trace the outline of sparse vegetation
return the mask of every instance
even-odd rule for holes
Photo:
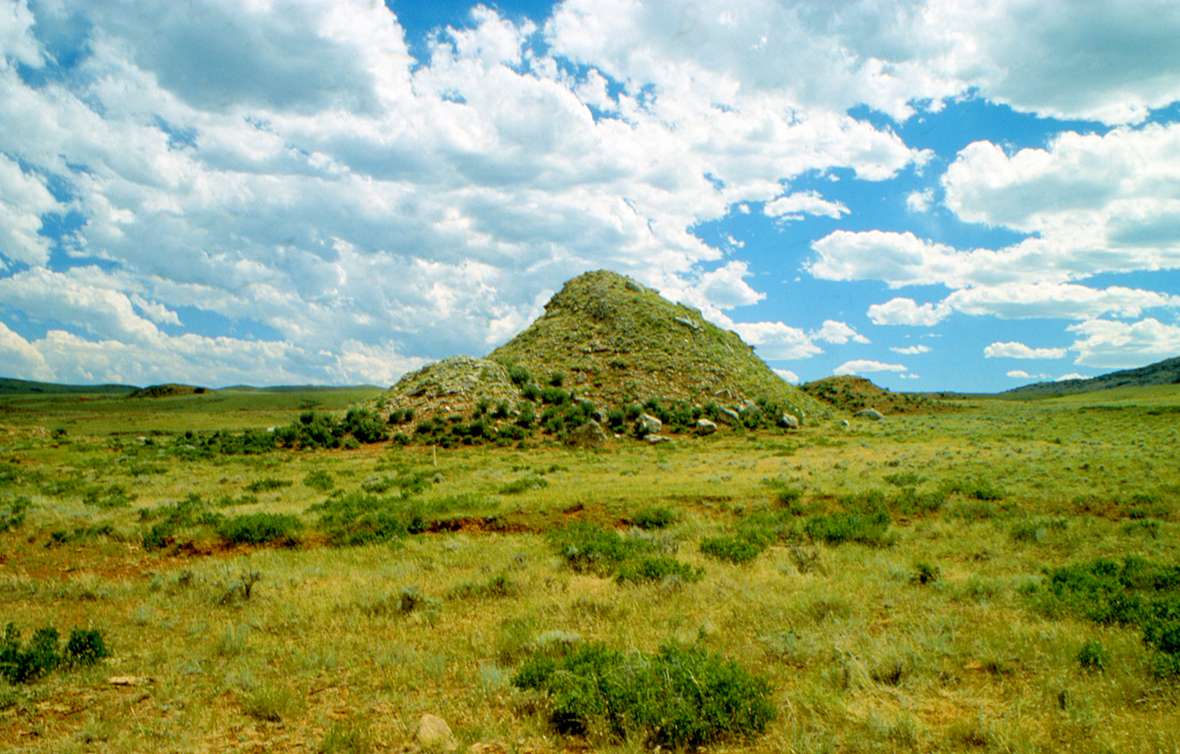
[[[696,401],[640,383],[616,404],[595,383],[621,386],[634,354],[604,352],[532,367],[520,386],[501,374],[505,394],[432,412],[378,391],[217,392],[149,401],[43,396],[0,397],[0,604],[19,628],[18,653],[50,659],[22,660],[26,682],[0,678],[0,749],[145,751],[167,744],[185,750],[247,746],[260,735],[328,751],[412,749],[414,724],[425,710],[446,718],[459,745],[540,751],[568,749],[809,751],[982,750],[1170,751],[1180,745],[1176,730],[1175,569],[1180,560],[1180,479],[1173,460],[1180,386],[1108,391],[1100,401],[1076,397],[1027,402],[976,397],[950,399],[956,410],[892,415],[884,422],[809,421],[796,433],[769,426],[774,407],[727,414],[742,402],[723,394]],[[667,643],[756,671],[766,695],[730,694],[730,700],[761,698],[775,717],[749,734],[684,733],[703,720],[695,684],[713,672],[657,660]],[[280,444],[275,435],[311,411],[340,425],[358,400],[378,415],[387,432],[416,437],[350,451],[357,438],[344,432],[335,448]],[[675,438],[657,451],[628,438],[609,441],[604,452],[564,446],[560,434],[588,419],[628,432],[641,412],[665,418],[660,434]],[[565,660],[584,647],[606,648],[601,686]],[[557,369],[574,400],[544,406],[538,392]],[[516,675],[542,660],[555,669],[528,689],[513,685]],[[696,440],[697,413],[721,426],[708,440]],[[644,711],[619,721],[631,692]],[[535,412],[529,429],[516,425],[526,406]],[[522,396],[522,385],[537,386],[536,402]],[[130,708],[138,724],[114,725]],[[78,624],[103,631],[66,636]]]

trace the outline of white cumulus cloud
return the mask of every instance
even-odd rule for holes
[[[984,352],[985,358],[1041,359],[1057,359],[1064,358],[1067,352],[1066,348],[1035,348],[1019,342],[1010,341],[1006,342],[994,342],[985,347]]]
[[[857,375],[882,372],[907,373],[909,368],[901,364],[889,363],[874,360],[861,359],[847,361],[835,368],[834,375]]]
[[[867,315],[874,324],[885,325],[930,326],[940,322],[950,314],[950,308],[942,304],[934,304],[930,303],[918,304],[915,300],[904,297],[897,297],[881,304],[873,304],[868,307]]]

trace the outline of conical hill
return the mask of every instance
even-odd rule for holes
[[[804,419],[829,413],[826,407],[779,378],[737,334],[708,323],[696,309],[669,302],[654,291],[620,274],[597,270],[571,279],[546,305],[545,312],[524,331],[484,359],[456,357],[437,362],[405,376],[381,402],[390,410],[411,410],[419,420],[429,416],[480,414],[491,406],[508,404],[514,416],[525,401],[536,401],[538,408],[551,402],[549,396],[538,396],[538,392],[559,388],[579,402],[587,401],[603,411],[656,400],[706,407],[739,409],[750,402],[760,402]]]
[[[653,290],[617,273],[595,270],[573,278],[545,305],[545,313],[515,338],[490,354],[489,359],[504,365],[522,365],[540,382],[557,372],[565,376],[564,384],[597,403],[614,406],[656,398],[685,400],[696,403],[740,404],[744,400],[768,399],[798,413],[814,414],[820,406],[775,374],[738,335],[707,322],[698,310],[668,301]]]

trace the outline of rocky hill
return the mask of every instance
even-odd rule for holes
[[[133,391],[126,397],[136,399],[173,397],[197,394],[205,394],[208,388],[174,383],[166,383],[139,388]]]
[[[546,304],[544,314],[517,336],[482,359],[458,357],[438,362],[405,376],[385,397],[382,409],[396,418],[408,410],[416,423],[430,416],[478,415],[497,425],[514,421],[520,411],[553,412],[552,406],[583,406],[583,411],[606,422],[611,412],[634,414],[637,409],[673,418],[676,425],[714,416],[724,421],[755,423],[755,413],[773,425],[786,412],[803,421],[830,413],[827,408],[777,376],[737,334],[708,323],[697,309],[669,302],[653,290],[615,272],[589,272],[572,279]]]
[[[834,376],[806,383],[800,387],[803,392],[840,410],[854,413],[864,409],[875,409],[885,415],[928,412],[949,409],[947,405],[923,395],[896,393],[880,387],[867,378],[850,376]]]
[[[1142,367],[1117,371],[1087,379],[1075,379],[1031,384],[1003,392],[1004,397],[1023,398],[1049,397],[1097,391],[1125,387],[1173,384],[1180,384],[1180,357],[1174,357]]]

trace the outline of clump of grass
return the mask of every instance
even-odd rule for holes
[[[248,716],[260,721],[278,723],[290,715],[295,706],[295,699],[291,691],[281,685],[269,683],[263,683],[254,686],[246,691],[241,699],[243,710]]]
[[[89,506],[105,510],[129,507],[135,496],[128,494],[126,488],[120,485],[111,485],[106,487],[96,486],[86,490],[82,497],[82,502]]]
[[[614,573],[627,560],[650,552],[654,547],[649,541],[633,537],[626,537],[616,532],[588,522],[575,522],[552,533],[551,538],[558,551],[572,569],[579,572],[591,572],[606,576]]]
[[[480,582],[466,582],[452,589],[447,595],[454,599],[493,599],[514,596],[519,592],[519,587],[507,574],[499,574]]]
[[[75,667],[92,665],[109,655],[101,632],[93,629],[73,629],[63,651],[60,645],[60,636],[57,630],[49,625],[36,630],[27,643],[22,641],[20,632],[13,623],[8,623],[0,640],[0,677],[10,683],[30,683],[60,667]]]
[[[292,486],[293,482],[276,478],[263,478],[254,481],[248,485],[246,489],[251,493],[255,494],[274,491],[287,487]]]
[[[956,480],[946,486],[947,492],[958,494],[971,499],[982,501],[998,501],[1005,497],[1005,491],[992,480],[980,477]]]
[[[941,570],[935,565],[925,562],[917,562],[914,567],[914,571],[911,577],[911,582],[915,584],[922,585],[932,584],[940,580],[941,576]]]
[[[1019,522],[1012,527],[1011,536],[1015,542],[1042,543],[1051,531],[1064,531],[1068,526],[1067,520],[1059,518],[1050,519],[1044,518],[1035,518]]]
[[[884,476],[883,478],[886,483],[901,488],[913,487],[925,481],[925,477],[913,472],[896,472]]]
[[[1107,652],[1102,643],[1096,640],[1090,640],[1083,644],[1077,655],[1077,659],[1081,667],[1086,670],[1093,671],[1104,671],[1109,659]]]
[[[318,747],[319,754],[366,754],[373,750],[373,741],[371,732],[367,724],[357,719],[335,721],[330,725]]]
[[[224,517],[212,510],[210,505],[195,494],[191,494],[184,500],[154,509],[145,509],[140,512],[140,521],[157,522],[142,536],[145,549],[159,549],[172,543],[177,533],[182,529],[202,526],[218,526]]]
[[[0,533],[19,527],[24,521],[32,503],[28,497],[21,496],[7,499],[0,503]]]
[[[327,471],[321,470],[315,470],[306,475],[303,481],[304,486],[318,491],[325,492],[332,490],[335,485],[333,478]]]
[[[738,564],[747,563],[755,559],[765,550],[767,545],[762,542],[738,535],[723,535],[704,538],[699,545],[700,551],[704,554],[722,561]]]
[[[302,523],[299,518],[293,515],[259,512],[224,519],[218,526],[217,532],[227,543],[256,545],[267,544],[277,544],[283,546],[292,546],[298,544]]]
[[[937,512],[946,504],[947,495],[944,490],[919,491],[914,487],[903,487],[890,503],[901,513],[905,515],[916,515]]]
[[[218,601],[221,605],[230,605],[240,601],[246,602],[251,599],[254,586],[263,578],[259,571],[248,571],[240,574],[237,580],[231,583]]]
[[[615,579],[620,583],[662,582],[697,582],[703,575],[702,569],[690,565],[673,558],[665,556],[649,556],[625,562],[620,566]]]
[[[1127,556],[1122,563],[1105,558],[1051,570],[1041,599],[1042,607],[1052,613],[1060,612],[1080,615],[1098,623],[1137,626],[1142,632],[1144,642],[1155,649],[1154,670],[1161,675],[1180,675],[1180,565],[1162,565],[1134,556]]]
[[[404,506],[392,499],[356,493],[332,497],[321,503],[312,506],[307,510],[318,515],[318,527],[324,531],[332,544],[339,546],[363,545],[390,541],[405,536],[408,532]]]
[[[548,486],[548,481],[538,474],[529,474],[502,485],[498,490],[499,494],[508,495],[517,494],[531,490],[544,488]]]
[[[775,716],[769,684],[731,661],[701,648],[666,644],[657,654],[623,653],[599,644],[584,644],[557,656],[542,653],[525,662],[512,681],[517,688],[538,690],[547,697],[550,723],[562,734],[602,736],[617,741],[641,737],[648,746],[674,749],[695,748],[717,742],[748,739],[762,732]]]
[[[678,520],[677,513],[668,508],[660,506],[645,507],[637,512],[630,519],[631,524],[641,529],[647,530],[662,529],[672,525]]]
[[[884,509],[873,512],[850,511],[810,517],[805,523],[804,530],[813,540],[833,544],[839,544],[851,542],[881,547],[890,544],[889,528],[891,521],[889,514]]]

